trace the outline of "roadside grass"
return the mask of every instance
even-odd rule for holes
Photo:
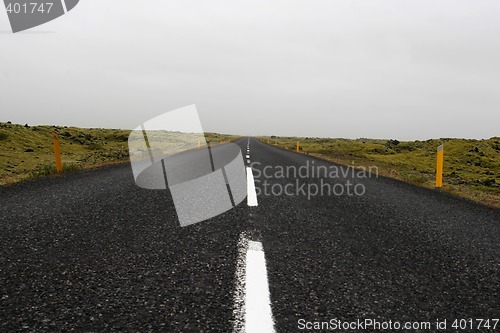
[[[37,169],[31,172],[31,176],[34,178],[38,177],[51,175],[56,174],[58,173],[55,164],[50,164],[39,167],[38,169]],[[62,171],[64,172],[77,171],[82,169],[82,165],[77,163],[62,163]]]
[[[9,185],[27,179],[56,174],[52,140],[52,132],[58,133],[64,172],[74,171],[91,168],[113,163],[124,163],[129,161],[128,146],[128,138],[131,130],[68,127],[69,126],[29,126],[0,122],[0,185]],[[212,144],[219,144],[221,139],[224,142],[235,141],[238,137],[224,134],[206,133],[206,141]]]
[[[376,167],[380,175],[394,178],[429,188],[434,188],[436,156],[436,148],[442,143],[445,147],[444,184],[442,190],[457,195],[494,207],[500,208],[500,138],[496,137],[486,140],[456,139],[445,138],[422,141],[400,142],[396,140],[320,138],[270,137],[258,137],[263,141],[295,152],[297,140],[300,142],[300,152],[328,160],[340,164],[358,167]],[[128,144],[129,130],[85,128],[54,126],[27,126],[0,122],[0,185],[7,185],[26,179],[56,174],[52,142],[52,132],[58,132],[63,164],[63,172],[68,172],[97,167],[113,163],[124,163],[129,161]],[[240,136],[211,133],[205,133],[205,140],[212,145],[237,141]]]
[[[300,152],[311,155],[343,165],[358,167],[377,167],[380,175],[390,177],[434,189],[436,158],[436,149],[440,144],[444,144],[445,150],[445,159],[443,175],[444,183],[442,190],[457,195],[494,207],[500,208],[500,137],[495,137],[485,140],[461,139],[449,138],[401,142],[397,140],[359,139],[317,138],[274,137],[259,137],[263,142],[275,145],[281,148],[296,151],[296,142],[300,142]]]

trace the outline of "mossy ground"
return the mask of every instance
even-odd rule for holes
[[[436,157],[436,149],[441,144],[445,145],[444,185],[442,190],[474,200],[493,207],[500,207],[500,137],[483,140],[459,139],[437,139],[422,141],[400,142],[396,140],[313,138],[279,137],[258,137],[263,141],[290,150],[296,150],[296,143],[300,142],[300,152],[315,156],[341,164],[367,167],[376,166],[380,175],[387,176],[434,189]],[[27,126],[0,122],[0,185],[5,185],[27,179],[56,173],[51,133],[58,132],[64,171],[72,171],[112,163],[129,162],[128,145],[129,130],[67,127],[55,126]],[[205,133],[206,141],[214,144],[238,140],[238,136],[210,133]]]
[[[94,167],[106,164],[125,162],[129,162],[128,143],[129,130],[67,127],[55,126],[27,126],[0,122],[0,185],[8,185],[25,179],[53,174],[57,173],[55,167],[52,137],[52,133],[58,133],[64,172]],[[205,135],[207,141],[214,143],[233,141],[237,138],[232,136],[209,133]]]
[[[493,207],[500,207],[500,137],[495,137],[487,140],[455,139],[450,138],[401,142],[394,140],[357,139],[353,140],[345,139],[280,137],[260,137],[261,140],[285,149],[296,150],[297,141],[301,153],[305,153],[341,164],[367,167],[376,165],[380,175],[387,176],[434,189],[436,162],[436,151],[439,144],[444,144],[445,149],[444,176],[444,184],[442,190],[474,200]]]

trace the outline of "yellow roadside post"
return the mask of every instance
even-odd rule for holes
[[[299,147],[300,149],[299,142],[297,142],[296,147],[296,152],[299,152]]]
[[[224,143],[223,142],[222,137],[220,140],[220,144]]]
[[[60,147],[58,139],[58,134],[56,133],[52,133],[53,138],[54,152],[56,164],[56,169],[58,173],[61,173],[62,171],[62,167],[61,156]]]
[[[440,145],[437,150],[437,154],[436,175],[436,188],[440,188],[442,187],[443,179],[443,175],[444,155],[444,145]]]
[[[276,139],[276,144],[275,142],[276,146],[278,145],[278,141]]]
[[[200,139],[198,139],[198,149],[200,149],[201,145]]]

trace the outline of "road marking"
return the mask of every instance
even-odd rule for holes
[[[247,202],[248,206],[258,206],[257,196],[255,187],[255,183],[252,168],[250,167],[246,167],[247,173]]]
[[[249,159],[250,157],[250,155],[246,155],[246,158]]]
[[[246,256],[245,302],[245,333],[260,333],[275,332],[274,328],[274,324],[270,302],[269,288],[265,258],[262,243],[259,242],[249,241]]]
[[[275,333],[274,322],[271,306],[266,264],[262,243],[247,240],[243,233],[238,244],[238,260],[236,274],[236,287],[234,299],[235,303],[234,316],[235,314],[234,332],[243,333]]]

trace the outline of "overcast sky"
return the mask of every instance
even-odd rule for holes
[[[156,115],[191,104],[196,104],[205,130],[248,135],[270,135],[420,139],[443,137],[487,138],[500,135],[500,1],[461,0],[437,1],[372,0],[238,1],[81,0],[79,5],[66,15],[26,33],[11,34],[6,11],[0,10],[0,120],[18,123],[72,125],[84,127],[133,128]]]

